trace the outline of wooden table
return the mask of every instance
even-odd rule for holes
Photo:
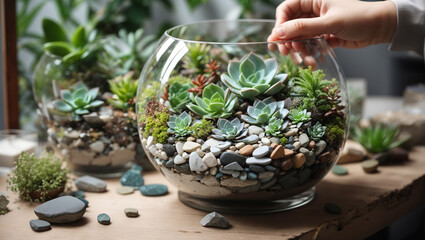
[[[205,228],[198,223],[206,213],[186,206],[177,199],[177,189],[172,186],[157,172],[144,173],[145,183],[162,183],[168,185],[170,193],[162,197],[146,197],[137,192],[125,196],[119,195],[114,191],[120,182],[116,179],[107,181],[109,190],[105,193],[86,193],[86,199],[90,202],[89,207],[82,220],[73,224],[53,225],[50,231],[40,233],[32,232],[28,222],[36,217],[33,211],[37,204],[18,200],[16,195],[6,190],[5,176],[0,178],[0,190],[10,196],[9,213],[0,217],[0,239],[174,239],[244,239],[288,239],[292,238],[309,239],[362,239],[385,227],[425,203],[425,146],[412,149],[409,161],[401,165],[381,166],[376,174],[364,174],[359,163],[346,165],[350,173],[345,176],[337,176],[330,173],[318,184],[315,200],[303,207],[282,213],[252,216],[242,216],[226,215],[233,227],[229,230]],[[323,207],[328,201],[342,206],[343,215],[332,215],[323,211]],[[102,212],[111,215],[112,225],[105,226],[98,223],[95,217]],[[136,218],[127,218],[123,210],[129,206],[139,209],[140,216]]]

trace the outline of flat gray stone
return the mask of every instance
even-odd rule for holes
[[[168,193],[168,188],[166,185],[160,184],[148,184],[150,185],[145,185],[141,187],[140,188],[140,192],[145,196],[160,196],[164,195]]]
[[[34,231],[39,232],[46,231],[51,229],[51,224],[49,222],[42,220],[30,220],[30,226]]]
[[[309,143],[309,136],[308,138],[307,134],[304,133],[299,136],[299,141],[301,145],[301,147],[306,147]]]
[[[111,223],[111,219],[109,215],[105,213],[102,213],[98,215],[97,218],[98,222],[103,225],[109,225]]]
[[[238,141],[243,142],[247,144],[250,144],[258,142],[259,138],[259,136],[255,135],[251,135],[247,137],[240,140]]]
[[[196,152],[192,152],[189,157],[189,166],[191,171],[204,171],[208,169],[207,165],[205,165],[200,156]]]
[[[211,147],[210,150],[210,152],[214,154],[215,157],[216,155],[216,157],[220,155],[222,151],[218,148],[216,147]]]
[[[320,140],[317,144],[316,142],[316,146],[314,154],[317,156],[321,154],[324,150],[326,147],[326,142],[324,140]]]
[[[232,145],[232,143],[228,141],[227,141],[223,143],[222,143],[216,147],[218,148],[222,151],[227,149],[228,148]]]
[[[267,155],[268,153],[269,155],[270,150],[268,146],[262,146],[260,147],[259,147],[253,151],[252,156],[256,158],[261,158]]]
[[[125,211],[126,216],[131,218],[138,217],[139,215],[138,210],[134,208],[125,208],[124,213]]]
[[[259,158],[251,157],[246,160],[246,164],[251,165],[266,165],[270,164],[272,160],[270,159],[272,158]]]
[[[207,214],[200,222],[203,227],[209,227],[222,228],[226,229],[231,227],[230,223],[229,222],[225,217],[220,214],[216,212],[212,212],[212,213]]]
[[[216,147],[222,143],[221,141],[216,140],[212,138],[210,139],[207,140],[207,142],[206,140],[204,144],[210,147]]]
[[[242,171],[243,171],[243,169],[237,162],[233,162],[225,166],[224,167],[225,170]]]
[[[182,155],[184,151],[183,152],[183,147],[184,143],[180,141],[176,143],[176,150],[180,156],[181,155]]]
[[[86,175],[86,176],[79,177],[79,178],[74,181],[74,183],[79,190],[82,190],[88,192],[102,192],[106,191],[106,189],[107,185],[105,181],[101,180],[101,179]]]
[[[121,195],[127,195],[132,193],[136,190],[132,187],[128,186],[120,186],[116,188],[116,192]]]
[[[251,135],[259,135],[259,134],[264,132],[263,128],[253,125],[251,126],[249,126],[248,129],[248,134]]]
[[[84,214],[86,210],[86,205],[80,200],[74,197],[68,196],[62,196],[64,197],[59,197],[44,203],[35,208],[34,213],[42,220],[47,221],[51,223],[67,223],[76,221],[80,219]]]

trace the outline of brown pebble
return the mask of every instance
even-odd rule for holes
[[[292,160],[293,167],[297,169],[302,167],[306,161],[306,157],[303,153],[299,153],[297,154],[292,157],[291,158],[291,162]]]
[[[283,158],[285,155],[285,150],[283,146],[282,145],[278,145],[273,151],[270,156],[271,159],[276,159]]]
[[[307,146],[311,149],[314,149],[316,145],[315,141],[310,141],[309,145]]]
[[[270,147],[271,146],[274,150],[277,146],[280,146],[276,143],[271,143]]]
[[[292,150],[288,149],[284,149],[284,156],[287,157],[293,156],[295,152]]]
[[[281,168],[286,171],[292,168],[293,166],[293,164],[291,160],[285,160],[287,161],[283,161],[281,165]]]
[[[330,152],[328,151],[329,152],[322,153],[319,157],[319,159],[321,163],[325,163],[329,162],[330,158]]]
[[[239,150],[239,154],[245,156],[250,156],[254,150],[254,147],[251,145],[247,145],[245,146]]]
[[[222,178],[223,179],[228,179],[232,176],[227,175],[223,175]]]

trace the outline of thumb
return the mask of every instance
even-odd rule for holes
[[[319,35],[329,33],[329,28],[326,23],[326,19],[323,17],[316,17],[314,18],[305,18],[290,20],[283,23],[275,28],[275,34],[278,38],[285,39],[293,39],[298,37],[309,36]]]

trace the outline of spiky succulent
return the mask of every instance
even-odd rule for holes
[[[54,105],[55,109],[61,112],[66,113],[70,113],[70,117],[77,121],[81,119],[80,115],[88,114],[90,109],[98,107],[104,103],[100,100],[95,100],[99,92],[99,88],[95,88],[89,89],[83,82],[79,82],[73,86],[71,90],[65,89],[61,90],[60,93],[61,99],[54,101]]]
[[[228,66],[228,74],[221,74],[221,80],[231,91],[239,96],[250,99],[263,94],[270,96],[276,94],[284,88],[284,83],[288,75],[286,74],[278,74],[278,64],[275,58],[267,59],[263,61],[260,57],[252,53],[249,53],[242,58],[241,61],[231,61]]]
[[[194,73],[197,74],[201,74],[203,73],[205,68],[205,64],[208,63],[209,57],[209,53],[211,49],[210,45],[199,43],[189,43],[188,45],[187,43],[188,53],[184,56],[183,61],[183,67],[190,70]]]
[[[311,67],[305,69],[299,68],[299,76],[293,78],[293,82],[294,86],[291,95],[296,96],[305,97],[310,98],[315,100],[317,105],[324,104],[325,102],[324,97],[326,97],[326,93],[324,91],[325,87],[331,84],[331,81],[323,79],[325,75],[322,70],[317,70],[313,71]]]
[[[285,122],[283,119],[272,118],[269,122],[267,126],[265,127],[265,131],[266,135],[270,136],[281,137],[283,136],[283,131],[287,128],[288,124],[288,123],[287,119]]]
[[[168,120],[167,124],[169,127],[168,132],[174,134],[177,138],[181,138],[191,134],[191,131],[189,130],[192,120],[191,116],[185,111],[178,116],[174,115],[173,115],[169,117],[169,122]]]
[[[214,84],[211,84],[204,88],[202,93],[202,97],[195,96],[193,100],[194,102],[187,105],[188,108],[195,113],[206,118],[217,118],[221,117],[224,118],[229,117],[232,113],[238,102],[238,98],[228,89],[225,91],[220,87]]]
[[[118,76],[113,79],[109,81],[110,91],[115,94],[112,98],[107,99],[110,104],[117,108],[125,110],[131,108],[129,107],[134,107],[135,103],[135,99],[137,92],[138,81],[133,78],[133,72],[130,72],[122,76]]]
[[[214,129],[212,130],[214,134],[212,137],[219,140],[223,140],[240,139],[246,136],[248,132],[248,130],[244,128],[244,123],[241,123],[239,119],[237,118],[236,118],[231,121],[225,120],[227,119],[220,118],[217,123],[218,129]]]
[[[298,109],[291,109],[291,110],[289,113],[288,118],[291,120],[293,124],[297,124],[297,127],[301,127],[302,124],[309,121],[310,120],[311,112],[307,112],[307,111],[305,108],[304,110]]]
[[[283,119],[288,115],[289,111],[288,109],[284,108],[284,101],[276,102],[273,97],[269,97],[263,100],[255,99],[253,106],[248,106],[247,111],[248,115],[241,115],[242,120],[250,124],[259,125],[267,125],[270,119],[274,118],[278,118]]]
[[[315,122],[317,123],[313,126],[309,127],[307,131],[311,139],[315,141],[319,141],[324,135],[326,132],[326,126],[324,126],[319,122]]]
[[[184,84],[180,84],[179,82],[175,82],[168,86],[168,92],[167,90],[168,96],[168,100],[170,104],[171,109],[176,112],[186,108],[186,106],[190,101],[190,94],[188,91],[193,85],[188,83]]]
[[[403,138],[398,135],[398,128],[393,126],[388,126],[379,124],[377,125],[371,126],[363,129],[357,128],[354,133],[353,138],[355,140],[365,147],[368,151],[374,153],[385,152],[397,147],[409,139],[405,137]]]

